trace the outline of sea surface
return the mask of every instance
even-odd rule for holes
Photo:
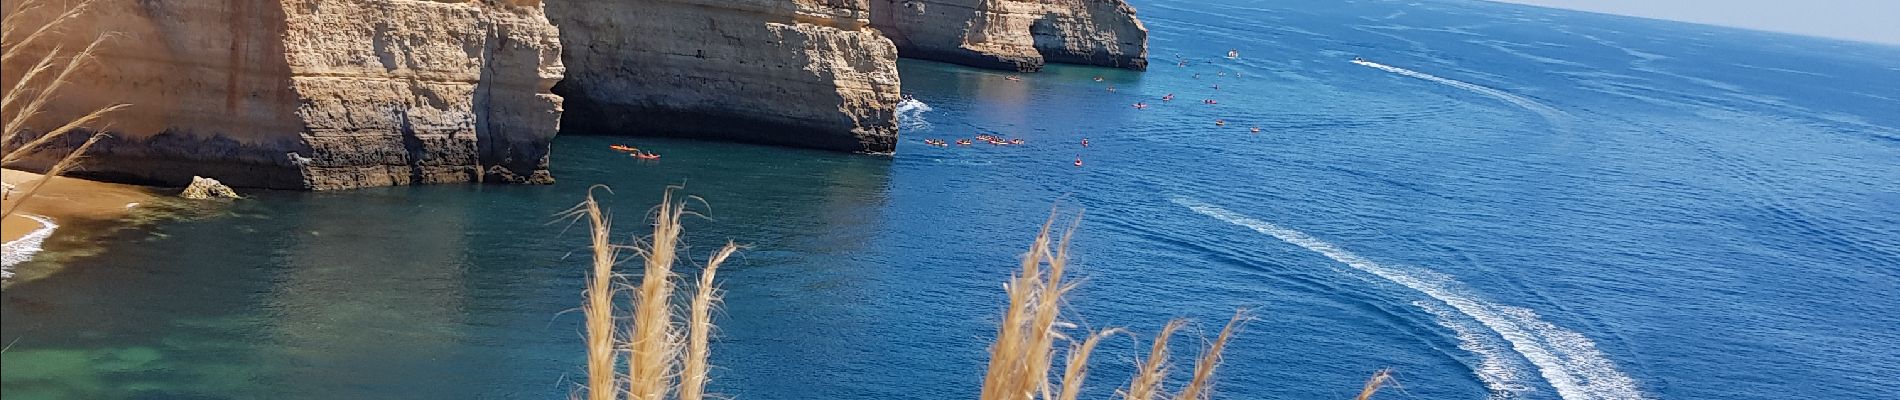
[[[719,274],[726,297],[714,349],[712,391],[737,399],[975,399],[1002,302],[1001,285],[1050,211],[1084,215],[1073,250],[1079,286],[1068,300],[1075,329],[1121,327],[1147,337],[1172,317],[1195,321],[1176,343],[1178,379],[1205,338],[1239,307],[1255,316],[1230,346],[1217,378],[1216,399],[1348,399],[1375,370],[1392,368],[1398,381],[1378,398],[1461,399],[1896,399],[1900,354],[1900,48],[1470,1],[1136,0],[1153,44],[1149,72],[1055,66],[1015,83],[1002,73],[905,60],[904,138],[894,158],[729,144],[565,134],[555,142],[557,185],[396,187],[325,193],[253,192],[221,213],[118,234],[99,254],[76,258],[48,277],[5,289],[1,383],[5,399],[562,399],[575,390],[583,372],[579,303],[587,256],[583,228],[555,217],[601,183],[622,237],[634,236],[666,185],[703,199],[686,229],[697,261],[728,239],[751,246]],[[1135,339],[1119,335],[1097,352],[1087,398],[1111,398],[1132,369]],[[1023,146],[926,147],[921,140],[969,138],[979,132],[1024,139]],[[606,149],[618,142],[663,154],[660,161],[640,162]]]

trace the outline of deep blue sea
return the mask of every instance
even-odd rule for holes
[[[553,217],[601,183],[626,236],[668,183],[706,200],[688,235],[698,258],[729,238],[752,246],[720,274],[727,297],[714,350],[713,391],[737,399],[968,399],[976,396],[1003,298],[1001,284],[1052,209],[1081,214],[1069,319],[1081,328],[1123,327],[1145,337],[1176,316],[1196,322],[1177,343],[1177,378],[1201,343],[1238,307],[1256,316],[1233,341],[1217,378],[1215,399],[1349,399],[1373,371],[1392,367],[1398,380],[1380,399],[1895,399],[1900,361],[1900,48],[1472,1],[1137,0],[1140,15],[1153,33],[1150,72],[1055,66],[1015,83],[1001,73],[907,60],[901,66],[905,90],[920,101],[905,105],[903,142],[893,158],[716,143],[566,134],[556,142],[555,186],[430,186],[319,193],[258,192],[215,215],[130,231],[43,279],[12,283],[4,292],[4,398],[187,399],[565,398],[579,385],[583,356],[579,323],[586,235]],[[1120,336],[1097,351],[1088,398],[1108,399],[1132,369],[1135,340]],[[927,147],[921,140],[968,138],[980,132],[1025,139],[1024,146]],[[611,143],[630,143],[665,155],[659,162],[639,162],[605,149]]]

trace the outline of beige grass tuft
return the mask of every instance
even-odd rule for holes
[[[1065,281],[1070,246],[1077,226],[1072,223],[1058,241],[1051,238],[1051,229],[1056,220],[1052,218],[1043,225],[1022,259],[1019,269],[1004,287],[1008,300],[992,346],[980,398],[984,400],[1076,400],[1086,380],[1088,360],[1100,341],[1123,331],[1110,329],[1093,332],[1078,342],[1062,334],[1059,327],[1069,325],[1060,321],[1062,300],[1074,285]],[[1176,319],[1167,324],[1157,336],[1146,360],[1138,363],[1136,374],[1128,388],[1119,393],[1126,399],[1153,400],[1166,398],[1162,385],[1168,374],[1168,340],[1187,323]],[[1244,320],[1244,313],[1238,313],[1198,360],[1194,378],[1177,399],[1196,400],[1205,398],[1212,385],[1212,378],[1226,344]],[[1067,340],[1067,358],[1058,387],[1052,386],[1051,374],[1056,340]]]
[[[610,230],[610,219],[601,209],[591,191],[585,201],[566,214],[574,216],[586,216],[591,226],[591,245],[594,257],[583,307],[586,321],[588,355],[587,400],[616,400],[624,392],[629,399],[662,400],[671,395],[680,400],[704,400],[709,379],[710,340],[714,327],[710,317],[719,300],[715,279],[718,267],[739,249],[739,245],[730,242],[714,253],[703,267],[685,316],[676,315],[672,302],[678,283],[671,269],[677,260],[682,230],[680,220],[687,213],[685,202],[676,201],[671,187],[655,210],[652,235],[638,246],[613,245]],[[639,285],[631,287],[632,315],[618,328],[613,305],[618,277],[614,271],[621,249],[632,249],[644,260]],[[613,369],[624,360],[626,366],[625,375],[617,375]],[[623,332],[626,340],[616,343],[615,332]]]
[[[615,400],[617,392],[614,369],[617,357],[614,341],[614,318],[612,304],[615,293],[613,285],[614,275],[613,268],[618,259],[618,247],[611,243],[610,218],[603,213],[591,190],[586,199],[578,208],[584,213],[590,224],[590,242],[593,253],[592,269],[588,277],[583,310],[585,318],[586,340],[588,350],[587,379],[587,399],[592,400]]]

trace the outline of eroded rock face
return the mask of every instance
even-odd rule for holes
[[[860,152],[890,152],[897,136],[895,108],[900,99],[895,46],[870,26],[868,0],[559,0],[548,3],[549,16],[561,31],[567,77],[554,90],[567,99],[562,132],[586,134],[624,134],[694,137]]]
[[[905,57],[943,61],[984,68],[1039,71],[1045,62],[1071,63],[1145,70],[1147,66],[1147,31],[1136,17],[1134,8],[1122,0],[871,0],[873,25],[892,39]]]
[[[132,104],[107,118],[112,138],[94,147],[84,173],[100,178],[181,186],[195,175],[211,176],[234,186],[325,190],[386,185],[458,182],[548,182],[549,143],[559,122],[561,99],[549,90],[562,74],[558,36],[534,0],[99,0],[78,22],[65,26],[68,32],[114,32],[121,36],[98,51],[99,62],[68,85],[50,111],[32,124],[44,130],[84,112],[114,103]],[[4,85],[12,85],[33,60],[23,56],[4,65]],[[91,35],[74,35],[36,45],[84,46]],[[19,0],[2,1],[11,10]]]

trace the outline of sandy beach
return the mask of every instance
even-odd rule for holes
[[[44,176],[29,172],[7,169],[0,173],[5,183],[15,186],[17,191],[4,200],[5,209],[12,210],[16,205],[20,208],[0,223],[0,241],[12,241],[40,227],[40,223],[23,216],[27,214],[44,216],[62,224],[87,220],[96,221],[113,220],[124,216],[134,208],[127,205],[140,204],[163,194],[153,188],[130,185],[108,183],[65,177],[55,177],[36,193],[34,197],[21,203],[23,195]]]
[[[14,243],[30,235],[39,236],[19,243],[25,247],[37,250],[38,243],[24,244],[47,240],[48,236],[68,237],[89,234],[84,227],[103,226],[86,222],[103,222],[120,220],[136,210],[138,206],[162,195],[158,189],[138,186],[108,183],[56,176],[30,198],[25,195],[45,177],[36,173],[7,169],[0,172],[0,177],[15,189],[4,199],[4,208],[13,212],[0,221],[0,242]],[[8,263],[12,263],[31,254],[7,254]],[[41,229],[55,225],[59,227],[48,232]],[[20,251],[10,244],[8,252]]]

